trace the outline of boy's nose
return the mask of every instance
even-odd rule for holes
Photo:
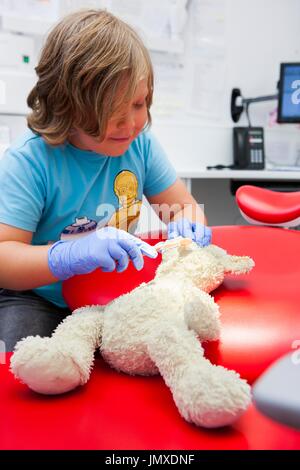
[[[117,126],[120,129],[125,129],[131,134],[135,127],[135,121],[134,116],[130,113],[128,113],[128,114],[124,116],[118,121]]]

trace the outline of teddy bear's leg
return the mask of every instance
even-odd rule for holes
[[[227,370],[221,366],[212,365],[203,355],[203,350],[193,331],[174,325],[164,329],[158,327],[148,338],[149,355],[158,368],[167,385],[170,387],[173,397],[181,415],[188,421],[207,428],[218,427],[232,424],[247,408],[250,402],[250,387],[236,372]]]
[[[206,340],[211,341],[219,338],[220,331],[219,308],[212,297],[208,294],[195,287],[191,287],[185,290],[185,302],[184,311],[185,321],[188,327],[196,332],[200,340]]]
[[[86,307],[75,311],[64,320],[57,328],[51,338],[41,338],[40,336],[28,337],[18,342],[11,360],[11,372],[34,391],[45,394],[57,394],[67,392],[88,381],[94,358],[94,352],[101,340],[103,318],[102,307]]]

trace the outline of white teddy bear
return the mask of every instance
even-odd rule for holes
[[[100,348],[101,356],[115,369],[129,374],[152,375],[160,373],[171,390],[175,402],[181,415],[188,421],[209,428],[232,424],[247,408],[251,399],[250,386],[235,372],[213,364],[205,358],[201,342],[219,339],[220,332],[219,307],[208,293],[221,284],[226,273],[239,274],[249,272],[254,265],[252,258],[227,255],[226,251],[213,245],[201,249],[196,243],[170,248],[166,242],[162,261],[153,280],[142,284],[129,293],[118,297],[106,306],[88,306],[76,310],[59,325],[51,338],[27,337],[19,342],[11,359],[11,369],[14,375],[36,392],[47,394],[57,394],[66,392],[86,383],[89,379],[94,359],[95,348]]]

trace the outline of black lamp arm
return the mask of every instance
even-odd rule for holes
[[[260,97],[252,98],[243,98],[242,100],[242,104],[247,104],[261,102],[274,100],[278,99],[278,93],[273,95],[268,95]]]
[[[231,95],[231,117],[234,122],[238,122],[243,111],[244,111],[244,107],[248,107],[251,103],[255,103],[269,101],[278,99],[278,93],[272,95],[268,95],[254,98],[243,98],[240,89],[234,88]]]

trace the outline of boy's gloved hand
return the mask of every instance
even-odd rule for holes
[[[54,276],[60,280],[65,280],[77,274],[85,274],[91,272],[97,268],[102,268],[102,271],[109,272],[116,270],[120,273],[127,268],[130,258],[136,269],[141,271],[144,263],[143,254],[153,258],[157,257],[157,251],[148,244],[122,230],[117,229],[113,227],[105,227],[76,240],[64,241],[58,241],[51,247],[48,253],[48,263],[50,270]]]
[[[167,227],[168,231],[168,238],[171,239],[180,236],[191,239],[198,244],[203,247],[208,245],[211,243],[212,233],[210,228],[198,222],[192,222],[187,219],[183,218],[176,221],[170,222]]]

